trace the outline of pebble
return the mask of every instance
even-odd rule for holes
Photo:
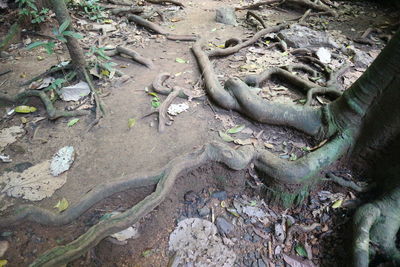
[[[221,201],[226,200],[228,196],[227,197],[227,192],[225,191],[217,191],[219,192],[214,192],[212,195],[213,198],[216,198]]]
[[[223,217],[217,217],[216,221],[216,225],[220,233],[220,234],[224,235],[228,235],[234,230],[234,226],[227,220]]]
[[[210,213],[210,208],[206,206],[202,207],[204,208],[200,208],[196,211],[198,211],[199,216],[204,217],[209,215]]]

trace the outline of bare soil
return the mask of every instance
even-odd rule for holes
[[[264,130],[261,137],[264,141],[275,145],[277,155],[290,151],[300,157],[303,153],[299,146],[317,146],[314,141],[291,129],[259,124],[241,117],[236,113],[223,110],[208,101],[191,101],[189,110],[178,115],[162,134],[158,133],[155,115],[140,119],[151,111],[150,97],[145,91],[158,73],[166,71],[176,75],[170,83],[193,89],[203,88],[196,62],[190,51],[191,43],[170,41],[129,24],[125,30],[135,32],[137,39],[130,47],[153,60],[156,68],[149,69],[123,58],[113,59],[119,70],[132,77],[120,87],[112,87],[110,82],[98,82],[108,114],[90,132],[86,131],[94,116],[83,117],[74,127],[67,127],[68,119],[62,118],[55,121],[43,120],[36,129],[25,127],[26,134],[15,143],[7,147],[4,152],[13,158],[13,163],[0,163],[0,173],[14,169],[17,164],[28,162],[34,165],[48,159],[63,146],[69,145],[74,147],[77,155],[74,164],[68,172],[68,182],[49,198],[34,204],[51,209],[63,196],[72,205],[94,186],[126,176],[137,176],[162,167],[172,159],[212,140],[221,140],[217,130],[225,130],[233,126],[244,124],[256,134]],[[168,250],[168,238],[185,209],[184,194],[191,190],[199,194],[205,189],[210,192],[225,190],[231,200],[234,196],[246,194],[253,198],[256,194],[245,182],[252,179],[247,170],[234,172],[219,165],[208,165],[189,172],[178,179],[173,192],[158,208],[140,222],[139,237],[122,246],[104,240],[88,254],[69,264],[69,266],[166,266],[171,256]],[[43,227],[32,222],[0,229],[0,233],[13,232],[0,238],[10,242],[10,247],[3,258],[8,260],[8,266],[26,266],[42,253],[52,247],[72,241],[94,224],[106,213],[117,210],[122,211],[133,205],[150,193],[153,188],[142,188],[117,194],[95,205],[76,221],[68,225],[60,227]],[[175,33],[184,34],[196,33],[209,40],[211,46],[221,45],[231,37],[247,38],[253,34],[256,28],[244,22],[245,11],[237,12],[239,27],[215,23],[215,9],[223,5],[238,6],[243,2],[238,0],[207,1],[184,1],[187,7],[174,13],[175,22],[166,22],[164,26]],[[0,71],[11,69],[11,73],[0,77],[0,90],[15,95],[21,88],[20,83],[43,72],[62,59],[68,59],[65,49],[49,56],[42,50],[27,51],[21,48],[11,49],[12,59],[1,59]],[[337,19],[328,17],[311,19],[311,27],[322,30],[340,30],[344,38],[360,34],[372,25],[379,25],[393,21],[393,13],[386,9],[371,4],[338,2],[352,8],[350,14],[344,14]],[[324,231],[320,229],[313,233],[316,244],[312,243],[314,264],[326,266],[344,266],[347,254],[342,240],[348,240],[346,224],[337,224],[338,220],[347,221],[352,210],[340,209],[330,213]],[[234,55],[213,61],[221,80],[246,74],[231,65],[244,65],[246,56],[251,51],[247,48]],[[21,116],[31,120],[36,117],[47,115],[39,99],[29,99],[26,103],[39,108],[35,114],[6,116],[4,105],[0,108],[1,128],[21,124]],[[305,10],[297,9],[288,11],[264,8],[261,12],[269,25],[301,16]],[[258,251],[268,258],[268,252],[264,241],[243,243],[238,250],[238,266],[246,266],[243,260],[249,252]],[[298,208],[287,211],[272,207],[275,211],[301,215],[305,222],[311,222],[308,202]],[[349,193],[327,183],[313,189],[310,199],[321,190]],[[0,201],[0,207],[12,202],[14,206],[28,201],[3,197]],[[132,36],[117,36],[113,39],[108,33],[110,43],[129,40]],[[285,101],[293,101],[303,96],[284,92]],[[128,118],[137,118],[136,126],[128,129]],[[381,49],[382,45],[372,47],[360,46],[365,51]],[[97,33],[88,36],[87,47],[90,41],[100,37]],[[270,267],[273,262],[282,266],[283,260],[270,259]],[[176,57],[189,61],[183,64],[176,62]],[[62,109],[67,105],[57,100],[57,106]],[[350,72],[357,76],[360,72],[353,68]],[[279,93],[269,98],[279,100]],[[112,18],[122,23],[124,18]],[[1,34],[7,30],[1,27]],[[156,6],[162,10],[169,8]],[[186,101],[179,99],[175,103]],[[247,230],[238,230],[244,234]]]

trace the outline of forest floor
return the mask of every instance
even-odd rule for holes
[[[292,160],[301,157],[308,149],[319,145],[311,139],[291,129],[255,123],[234,112],[226,111],[207,101],[176,99],[173,103],[186,103],[190,108],[176,116],[162,134],[157,131],[157,119],[154,115],[141,118],[152,111],[151,101],[153,97],[147,91],[155,77],[162,72],[170,72],[172,76],[167,83],[202,92],[203,84],[196,61],[190,50],[193,42],[171,41],[127,21],[126,17],[108,16],[115,29],[106,33],[90,30],[90,24],[96,24],[75,10],[73,18],[77,31],[85,36],[81,43],[87,52],[92,46],[124,45],[153,60],[154,68],[150,69],[125,58],[119,57],[112,58],[116,68],[131,77],[123,83],[114,78],[103,78],[96,82],[107,110],[106,116],[88,132],[93,116],[82,117],[74,126],[68,126],[69,118],[61,118],[54,121],[39,118],[48,116],[40,100],[31,98],[25,104],[39,109],[33,113],[8,115],[4,105],[0,108],[1,129],[20,125],[24,131],[15,142],[5,147],[3,153],[11,157],[12,163],[0,163],[0,173],[21,172],[29,167],[50,159],[63,146],[72,146],[75,150],[75,159],[72,166],[64,175],[66,183],[49,197],[33,202],[8,196],[3,192],[0,196],[0,208],[4,214],[23,203],[30,203],[53,210],[56,203],[64,197],[72,206],[94,186],[115,180],[123,176],[136,176],[160,169],[172,159],[214,140],[223,141],[218,133],[245,124],[245,129],[233,135],[236,139],[246,140],[259,139],[276,155]],[[218,236],[234,257],[235,266],[283,266],[291,261],[302,262],[307,266],[344,266],[348,259],[349,221],[360,196],[356,193],[340,187],[330,182],[325,182],[315,187],[305,202],[297,208],[285,209],[267,205],[258,195],[257,176],[250,167],[244,171],[235,172],[217,164],[209,164],[182,175],[165,201],[136,225],[139,234],[123,243],[108,238],[102,241],[86,255],[72,262],[68,266],[167,266],[173,266],[174,254],[169,247],[169,239],[178,222],[186,218],[202,218],[218,225]],[[0,258],[8,261],[8,266],[26,266],[48,249],[74,240],[107,213],[124,210],[136,203],[151,192],[154,188],[141,188],[120,193],[98,203],[73,223],[58,227],[46,227],[28,222],[0,229],[0,242],[6,241],[9,247]],[[154,22],[176,34],[196,34],[205,38],[211,49],[219,46],[232,37],[246,39],[256,32],[258,25],[245,19],[246,10],[236,11],[238,26],[217,23],[215,19],[216,8],[223,6],[239,7],[250,2],[236,0],[206,1],[183,1],[185,8],[141,3],[147,8],[156,8],[164,13],[165,21],[160,21],[160,16],[153,16]],[[398,15],[392,10],[364,2],[335,1],[339,17],[319,16],[308,18],[304,24],[311,29],[327,32],[341,45],[353,45],[372,59],[376,57],[386,42],[373,37],[373,45],[353,43],[353,39],[369,28],[393,23]],[[41,38],[33,35],[23,35],[19,43],[14,44],[0,60],[0,71],[13,70],[0,77],[0,91],[12,95],[22,90],[20,83],[38,75],[61,61],[69,59],[67,51],[61,47],[52,55],[47,55],[44,49],[25,50],[26,45]],[[212,61],[221,82],[230,77],[260,72],[269,66],[280,66],[296,61],[295,57],[274,47],[268,47],[268,42],[259,41],[235,54]],[[293,92],[276,80],[264,85],[261,92],[268,100],[300,103],[305,96]],[[257,10],[269,25],[298,18],[306,10],[299,8],[265,8]],[[342,91],[358,78],[367,66],[353,64],[341,80]],[[291,224],[308,225],[319,224],[312,231],[296,231],[291,239],[281,239],[278,232],[288,235]],[[37,32],[49,35],[55,18],[50,18]],[[331,167],[334,172],[353,177],[341,164]],[[235,229],[222,234],[221,218]],[[56,101],[56,106],[61,109],[71,106],[71,102]],[[322,105],[326,100],[322,97],[312,105]],[[136,119],[135,125],[128,127],[128,119]],[[5,34],[7,26],[0,26],[0,33]],[[331,67],[336,68],[334,59]],[[222,266],[215,263],[208,266]]]

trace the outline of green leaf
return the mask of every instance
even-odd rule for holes
[[[158,98],[158,97],[157,93],[153,92],[149,92],[148,94],[150,95]]]
[[[128,128],[132,128],[136,123],[136,119],[134,118],[129,118],[128,121]]]
[[[234,140],[235,139],[226,133],[222,131],[220,131],[218,132],[220,137],[226,142],[233,142]]]
[[[176,58],[176,60],[175,61],[179,63],[187,63],[187,61],[181,58]]]
[[[36,111],[37,109],[37,108],[30,106],[20,105],[22,106],[18,106],[15,108],[15,112],[20,113],[31,113]]]
[[[145,250],[142,254],[143,257],[147,257],[151,255],[152,253],[153,255],[153,250],[151,249],[147,249],[149,250]]]
[[[291,153],[290,156],[289,160],[292,161],[298,160],[297,159],[297,155],[293,153]]]
[[[83,39],[83,36],[80,34],[76,32],[72,31],[65,31],[62,33],[64,36],[68,36],[78,39]]]
[[[152,98],[151,102],[151,106],[154,108],[158,108],[161,104],[158,98],[154,97],[155,98]]]
[[[71,127],[72,126],[76,124],[80,119],[78,118],[74,118],[76,119],[72,119],[68,122],[67,126]]]
[[[306,250],[302,244],[297,244],[295,248],[296,253],[300,256],[305,257],[309,256],[308,255]]]
[[[227,133],[232,134],[238,133],[238,132],[242,131],[245,127],[245,125],[238,125],[234,127],[227,130]]]
[[[28,50],[30,50],[37,47],[44,46],[48,43],[47,42],[37,41],[39,42],[34,42],[30,44],[25,48]]]
[[[62,42],[65,43],[67,42],[67,40],[64,36],[60,35],[57,35],[56,38]]]
[[[7,265],[8,261],[4,259],[0,259],[0,267],[6,266]]]
[[[61,24],[59,28],[59,32],[62,33],[67,29],[70,24],[70,22],[68,19],[66,20]]]
[[[58,201],[56,205],[55,204],[54,208],[57,208],[59,212],[61,212],[67,209],[69,205],[68,201],[66,200],[68,199],[63,198],[62,199]]]
[[[334,209],[341,207],[342,203],[343,203],[343,199],[338,199],[340,200],[335,201],[333,205],[332,206],[333,210]]]

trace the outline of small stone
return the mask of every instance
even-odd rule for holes
[[[204,208],[200,208],[196,211],[198,211],[199,216],[204,217],[209,215],[210,213],[210,208],[206,206],[202,207]]]
[[[9,53],[5,51],[0,51],[0,58],[6,58],[10,57],[10,53]]]
[[[219,192],[214,192],[212,195],[213,198],[216,198],[221,201],[224,200],[228,199],[227,198],[227,192],[225,191],[217,191]]]
[[[223,217],[217,217],[216,221],[216,225],[220,234],[225,235],[229,235],[234,229],[234,225],[233,225],[227,220]]]
[[[247,241],[251,241],[252,238],[250,234],[246,233],[243,238],[243,239]]]
[[[253,235],[252,238],[252,242],[255,243],[259,242],[261,239],[258,235]]]
[[[229,25],[234,25],[236,26],[237,24],[235,11],[233,7],[221,7],[216,10],[216,20],[217,22]]]

